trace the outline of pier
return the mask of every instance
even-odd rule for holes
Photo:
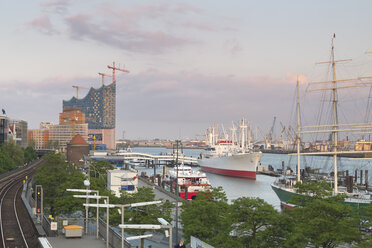
[[[183,162],[185,165],[196,166],[198,165],[197,158],[193,157],[186,156],[180,152],[177,157],[177,153],[169,154],[163,154],[155,155],[143,153],[135,152],[121,152],[110,154],[106,152],[98,152],[94,151],[93,154],[88,157],[88,160],[94,160],[98,161],[102,160],[117,163],[128,164],[133,163],[133,161],[139,162],[141,164],[172,164],[177,158],[179,162]]]

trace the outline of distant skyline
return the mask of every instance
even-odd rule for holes
[[[117,137],[121,138],[124,130],[126,138],[134,139],[141,138],[193,138],[215,122],[227,125],[244,117],[267,132],[276,116],[278,131],[282,121],[286,126],[292,116],[296,77],[300,75],[301,82],[326,80],[329,73],[329,67],[314,64],[330,59],[331,39],[336,32],[335,46],[337,59],[352,58],[352,62],[340,65],[339,78],[372,76],[372,54],[365,53],[372,50],[372,34],[370,30],[372,1],[288,1],[237,1],[223,1],[203,0],[174,1],[168,0],[106,1],[92,0],[8,1],[0,0],[0,27],[2,34],[0,49],[0,93],[0,108],[5,109],[9,117],[28,121],[29,130],[38,128],[41,121],[58,122],[58,113],[62,111],[62,100],[68,100],[77,93],[73,85],[97,88],[101,86],[101,78],[97,72],[112,73],[106,68],[114,61],[129,70],[129,74],[117,72],[117,104],[116,123]],[[80,89],[79,96],[84,97],[88,90]],[[105,78],[106,84],[110,83],[111,78]],[[357,112],[366,110],[360,106]],[[303,83],[302,92],[307,87]]]

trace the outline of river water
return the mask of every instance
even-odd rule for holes
[[[223,176],[210,173],[206,173],[208,179],[213,187],[222,186],[230,202],[240,197],[257,197],[261,198],[278,209],[280,209],[280,202],[270,185],[276,178],[264,175],[257,175],[256,180]],[[282,161],[284,161],[285,167],[290,166],[294,171],[296,166],[296,156],[293,156],[285,154],[274,154],[264,153],[261,159],[261,165],[272,165],[275,170],[282,168]],[[333,171],[333,161],[331,157],[321,156],[305,156],[301,158],[301,168],[308,166],[319,169],[323,172],[328,172]],[[362,170],[369,170],[369,182],[372,183],[372,164],[367,160],[360,160],[344,158],[339,158],[339,170],[350,170],[350,175],[354,175],[355,169]],[[140,147],[136,148],[132,148],[132,152],[141,152],[155,155],[158,154],[172,153],[172,149],[160,148],[151,148]],[[198,157],[205,150],[197,149],[184,149],[183,151],[186,156]],[[145,171],[149,177],[153,174],[153,169],[137,168],[139,172]]]

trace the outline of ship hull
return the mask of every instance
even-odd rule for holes
[[[295,196],[299,194],[288,189],[283,188],[273,184],[271,186],[274,191],[280,200],[281,202],[281,207],[292,209],[296,206],[288,202]],[[351,207],[355,213],[357,213],[362,216],[366,215],[365,208],[369,206],[371,201],[370,200],[362,199],[357,199],[355,200],[350,198],[346,198],[342,203],[342,204],[347,205]]]
[[[257,152],[253,153],[238,154],[229,156],[221,157],[216,157],[199,159],[198,162],[200,166],[201,170],[212,173],[217,174],[228,176],[245,178],[252,179],[256,179],[256,174],[257,164],[258,164],[263,153]]]

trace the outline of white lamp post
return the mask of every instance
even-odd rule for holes
[[[109,213],[109,208],[113,208],[117,207],[121,208],[121,220],[123,225],[124,223],[124,207],[136,207],[149,205],[158,204],[162,203],[162,201],[154,201],[150,202],[144,202],[128,204],[87,204],[83,204],[84,206],[89,207],[103,207],[107,208],[107,216]],[[121,240],[122,242],[122,248],[124,248],[124,228],[122,228]],[[91,198],[95,198],[95,196],[90,196]],[[108,236],[108,228],[107,230],[107,238]],[[108,222],[109,221],[107,217],[107,224]]]
[[[86,207],[86,226],[85,233],[87,236],[88,232],[88,216],[89,218],[88,214],[89,215],[88,211],[88,207]],[[84,185],[85,185],[87,190],[89,190],[90,182],[89,180],[84,180]],[[88,198],[86,198],[86,203],[88,203]],[[86,192],[86,196],[88,196],[88,192]]]
[[[113,204],[109,204],[109,197],[107,196],[98,196],[100,197],[96,199],[99,199],[103,198],[107,200],[107,203],[105,204],[98,204],[100,203],[94,204],[82,204],[86,207],[96,207],[98,210],[100,207],[108,209],[107,210],[106,213],[106,248],[109,248],[109,208],[117,207]],[[93,199],[96,196],[92,196]]]
[[[124,228],[133,229],[152,229],[150,230],[165,228],[170,230],[169,243],[169,248],[172,248],[172,226],[170,225],[163,225],[145,224],[121,224],[120,223],[119,228],[124,229]]]

